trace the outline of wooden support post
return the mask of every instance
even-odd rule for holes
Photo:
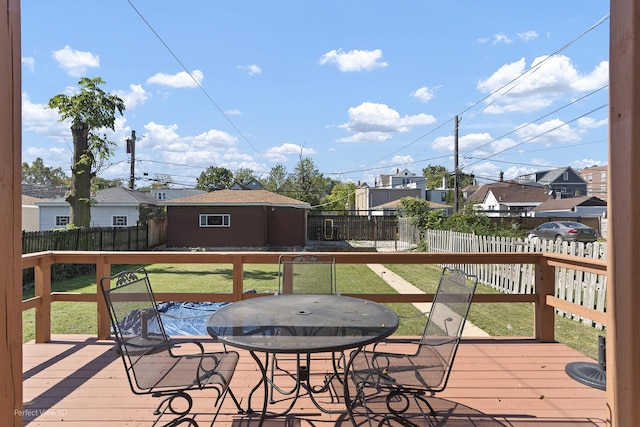
[[[111,276],[111,264],[106,262],[103,257],[96,264],[96,277],[97,309],[97,333],[99,341],[109,339],[111,334],[110,319],[104,297],[100,288],[101,284],[100,281],[102,277]]]
[[[640,340],[639,336],[640,326],[640,243],[640,196],[640,175],[638,171],[640,159],[640,4],[637,0],[611,0],[610,37],[609,168],[608,191],[608,236],[607,333],[606,354],[607,362],[606,395],[611,419],[606,421],[612,426],[621,427],[637,425],[640,419]]]
[[[35,289],[35,296],[40,298],[39,302],[35,309],[35,339],[36,343],[48,343],[51,339],[51,305],[52,301],[51,294],[51,259],[48,257],[42,259],[38,266],[34,267]]]
[[[21,223],[21,57],[20,0],[0,0],[0,9],[2,13],[0,20],[0,201],[0,237],[0,324],[0,425],[17,427],[23,425],[22,354],[22,316]]]
[[[537,341],[542,342],[555,342],[555,311],[554,307],[547,305],[546,301],[547,295],[555,296],[555,268],[551,266],[544,260],[540,259],[536,265],[535,278],[535,289],[537,297],[537,301],[535,307],[535,326],[534,335]]]
[[[243,265],[244,267],[243,259],[241,255],[237,255],[233,257],[233,288],[232,290],[235,302],[241,300],[243,296]]]

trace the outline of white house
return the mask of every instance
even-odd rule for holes
[[[35,197],[22,194],[22,231],[39,231],[39,207],[35,204],[43,199]]]
[[[525,216],[530,216],[529,212],[534,208],[551,197],[546,189],[542,187],[522,185],[516,185],[518,184],[501,187],[493,187],[488,189],[482,203],[474,205],[475,209],[484,211],[487,216],[497,217],[514,215]]]
[[[158,200],[145,193],[120,187],[99,190],[92,199],[91,214],[91,227],[124,227],[136,225],[140,219],[140,206],[151,207],[155,206]],[[64,228],[69,224],[70,214],[70,207],[63,197],[35,203],[39,208],[39,230],[49,230],[57,228]]]

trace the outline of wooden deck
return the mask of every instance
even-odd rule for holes
[[[587,387],[572,380],[563,371],[567,362],[589,359],[561,344],[541,344],[528,340],[496,339],[465,339],[460,347],[447,389],[431,400],[434,406],[448,416],[438,425],[472,426],[604,426],[607,415],[605,392]],[[158,402],[154,397],[133,395],[125,376],[123,366],[110,341],[98,341],[92,337],[76,335],[58,335],[48,344],[23,344],[24,410],[24,424],[30,426],[128,426],[151,425],[154,419],[152,412]],[[269,419],[264,425],[268,427],[282,426],[293,427],[352,426],[350,418],[340,414],[329,415],[321,413],[303,396],[288,417]],[[241,358],[232,382],[232,389],[245,407],[249,390],[260,377],[256,364],[247,352],[241,351]],[[257,425],[257,418],[237,413],[231,399],[226,398],[215,426],[249,427]],[[209,425],[213,417],[212,395],[209,391],[193,392],[195,418],[201,426]],[[331,408],[343,408],[343,403],[333,403]],[[208,343],[209,348],[213,349],[220,344]],[[258,398],[253,404],[255,409],[260,403]]]

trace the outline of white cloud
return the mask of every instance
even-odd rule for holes
[[[603,161],[591,159],[578,159],[580,160],[575,160],[569,163],[569,167],[570,166],[576,170],[581,169],[588,167],[599,166],[606,164],[606,161],[603,162]]]
[[[224,114],[229,115],[233,115],[235,116],[244,114],[239,110],[237,109],[231,109],[233,110],[228,110],[224,111]]]
[[[518,126],[516,133],[524,142],[532,142],[548,144],[561,143],[574,143],[581,140],[581,131],[571,128],[571,126],[558,119],[553,119],[540,124],[530,123],[525,126]]]
[[[391,134],[398,132],[406,132],[410,130],[412,126],[433,124],[436,120],[433,116],[422,113],[417,115],[401,117],[397,111],[392,109],[385,104],[369,102],[364,102],[356,107],[352,107],[348,109],[349,118],[348,122],[338,126],[356,134],[350,137],[338,140],[344,142],[384,141],[391,137]]]
[[[61,68],[65,69],[70,76],[77,77],[83,76],[88,68],[97,68],[100,64],[99,56],[89,52],[75,50],[67,45],[64,48],[53,52],[53,56]]]
[[[379,68],[384,68],[388,66],[387,62],[381,61],[382,56],[382,52],[379,48],[371,51],[365,50],[352,50],[348,52],[344,52],[341,48],[337,50],[332,50],[326,53],[320,58],[319,62],[321,65],[330,64],[336,64],[341,72],[370,71]]]
[[[35,59],[32,57],[22,57],[22,63],[23,67],[27,69],[32,72],[35,70]]]
[[[481,158],[493,155],[504,151],[517,145],[517,142],[508,138],[503,138],[496,140],[488,133],[470,133],[459,137],[458,142],[458,149],[462,152],[468,153],[475,158]],[[446,136],[436,138],[431,147],[440,152],[453,153],[455,148],[455,143],[454,136]]]
[[[70,137],[70,123],[66,122],[59,122],[59,115],[56,109],[51,109],[45,104],[32,103],[28,95],[25,93],[22,94],[22,121],[24,130],[37,133],[43,135],[53,137]]]
[[[514,42],[506,35],[507,34],[502,33],[499,33],[494,35],[493,40],[493,45],[501,43],[510,44]]]
[[[195,88],[202,84],[204,77],[203,71],[195,70],[190,74],[184,71],[172,75],[163,73],[158,73],[148,78],[146,82],[148,84],[154,84],[176,88]]]
[[[524,58],[512,63],[503,65],[487,79],[479,81],[476,88],[481,92],[493,94],[484,101],[488,106],[483,110],[487,113],[498,114],[510,112],[530,112],[539,110],[550,105],[559,98],[581,92],[589,91],[601,88],[608,83],[608,61],[602,61],[591,73],[580,74],[569,57],[561,55],[555,56],[543,56],[535,58],[530,68],[526,70],[526,62]]]
[[[275,162],[282,163],[287,161],[291,155],[299,155],[308,156],[316,154],[316,150],[296,144],[290,143],[284,143],[279,146],[270,148],[265,154],[265,158]]]
[[[577,120],[578,126],[582,129],[593,129],[602,127],[608,125],[608,118],[598,120],[588,117],[582,117]]]
[[[123,100],[124,103],[127,110],[132,110],[138,105],[145,103],[152,95],[144,89],[141,85],[130,84],[129,91],[118,90],[114,91],[114,94]]]
[[[424,86],[415,91],[410,95],[426,103],[427,102],[432,99],[435,95],[435,89],[433,88],[428,88]]]
[[[262,69],[258,66],[255,64],[249,64],[251,65],[237,66],[237,68],[246,72],[251,76],[255,75],[260,74],[262,73]]]
[[[518,38],[521,40],[526,42],[534,39],[538,37],[539,36],[537,32],[535,31],[530,30],[525,32],[517,33]]]

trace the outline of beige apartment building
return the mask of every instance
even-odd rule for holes
[[[579,171],[580,175],[587,183],[587,195],[600,198],[606,201],[607,199],[607,186],[608,164],[603,166],[585,168]]]

